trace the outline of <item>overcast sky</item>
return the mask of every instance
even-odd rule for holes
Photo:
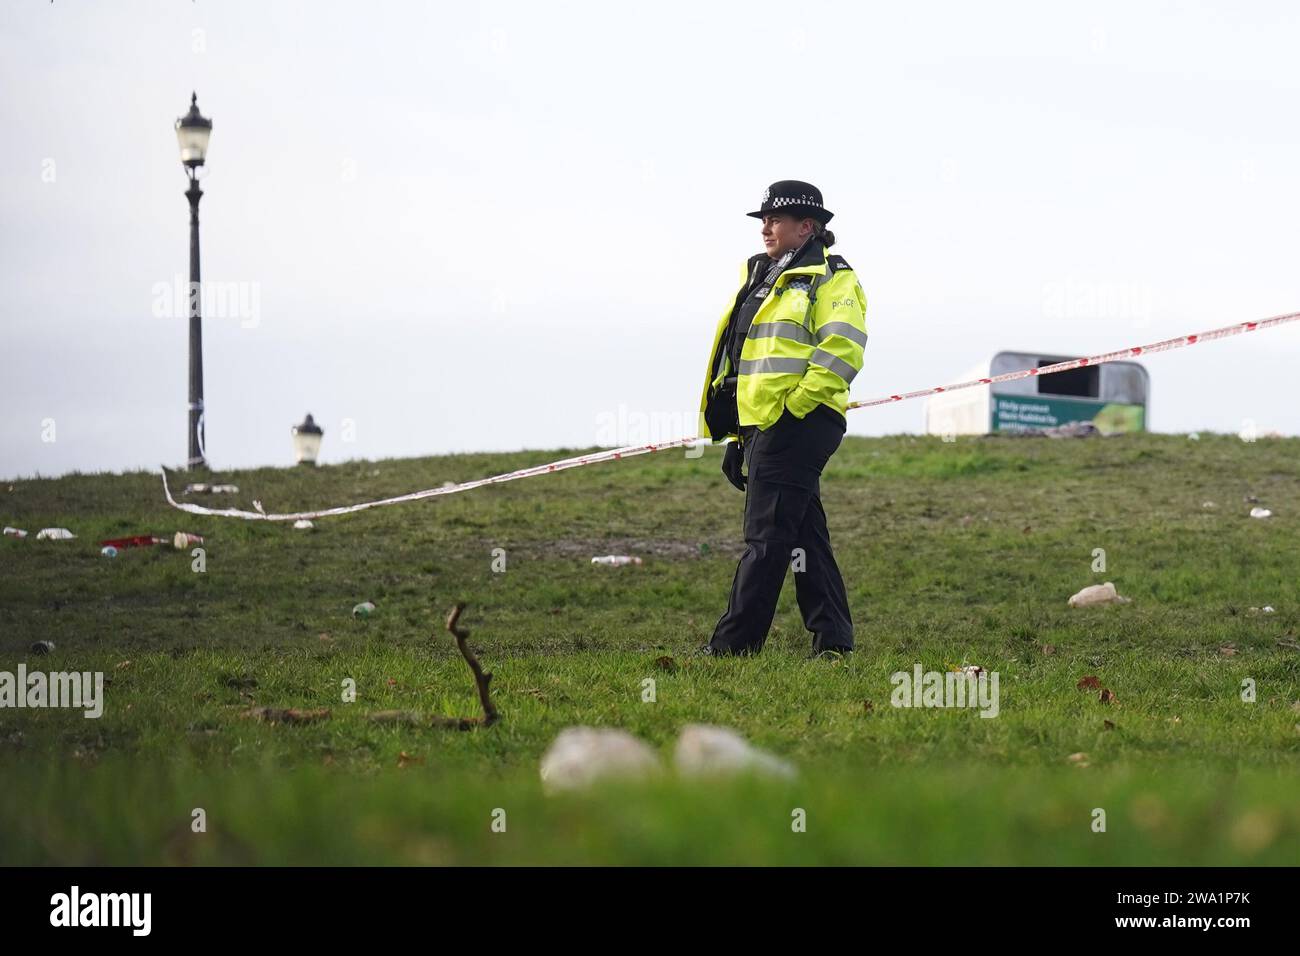
[[[822,188],[842,253],[858,272],[869,299],[866,365],[853,384],[854,400],[944,383],[1003,348],[1087,355],[1298,309],[1300,18],[1294,3],[1222,3],[651,3],[93,2],[13,0],[0,7],[0,347],[0,476],[157,467],[186,457],[187,321],[160,292],[188,279],[188,213],[173,126],[194,91],[214,125],[201,209],[203,277],[234,294],[204,326],[208,458],[216,468],[291,462],[290,427],[310,411],[325,428],[322,460],[510,449],[604,446],[692,433],[714,325],[735,292],[742,260],[761,249],[752,211],[772,180],[802,178]],[[1300,324],[1148,358],[1155,431],[1267,429],[1300,434],[1300,404],[1289,387],[1300,359]],[[921,430],[922,401],[850,413],[852,435]]]

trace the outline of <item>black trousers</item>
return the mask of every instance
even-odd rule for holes
[[[763,646],[772,623],[787,568],[793,567],[797,601],[806,627],[813,635],[813,650],[853,648],[853,627],[843,580],[833,554],[820,494],[820,474],[844,437],[846,420],[831,407],[820,405],[800,420],[787,411],[767,431],[755,430],[745,444],[747,475],[744,532],[747,547],[736,570],[727,609],[716,625],[709,645],[722,653],[757,653]]]

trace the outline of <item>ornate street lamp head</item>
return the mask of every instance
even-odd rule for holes
[[[201,115],[198,109],[196,93],[192,93],[192,100],[189,112],[183,117],[177,119],[175,124],[182,161],[191,171],[204,164],[213,121]]]
[[[323,435],[323,429],[316,424],[311,414],[307,414],[304,422],[293,427],[291,431],[294,443],[296,459],[299,464],[315,465]]]

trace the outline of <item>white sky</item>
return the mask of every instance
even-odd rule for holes
[[[1090,354],[1300,309],[1298,143],[1300,12],[1288,3],[1193,4],[601,3],[28,2],[0,7],[0,476],[144,468],[185,459],[187,321],[154,316],[155,285],[187,277],[188,212],[173,127],[194,88],[214,127],[201,211],[204,280],[242,284],[251,311],[204,321],[208,456],[216,468],[292,461],[289,428],[310,410],[326,430],[322,459],[615,444],[691,433],[713,327],[735,291],[741,262],[760,248],[753,210],[770,181],[798,177],[823,189],[842,253],[859,273],[869,300],[869,343],[854,400],[943,383],[1002,348]],[[1300,324],[1149,358],[1154,430],[1300,429],[1300,407],[1287,387],[1300,360]],[[850,413],[850,434],[920,431],[923,402]],[[613,431],[617,419],[654,432]]]

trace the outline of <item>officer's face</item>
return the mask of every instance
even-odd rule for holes
[[[766,216],[762,219],[762,236],[766,252],[771,258],[776,258],[786,251],[798,248],[813,230],[814,221],[810,218],[799,219],[790,214],[774,214]]]

